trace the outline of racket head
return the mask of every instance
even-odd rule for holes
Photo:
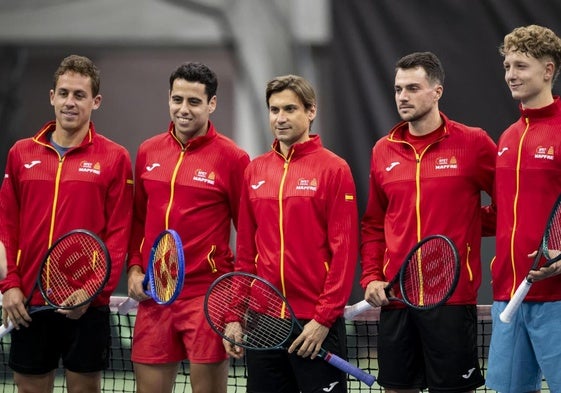
[[[45,301],[52,307],[59,309],[73,309],[91,302],[103,289],[109,279],[111,270],[111,262],[109,253],[103,241],[93,232],[82,229],[77,229],[69,232],[60,237],[49,249],[42,262],[37,281],[37,286]]]
[[[410,307],[423,310],[432,309],[445,303],[453,293],[457,285],[460,272],[460,259],[458,251],[452,240],[443,235],[432,235],[421,240],[410,252],[401,268],[399,276],[400,289],[404,302]]]
[[[165,305],[173,302],[181,292],[184,284],[185,266],[183,247],[181,239],[178,233],[172,229],[168,229],[161,232],[155,240],[151,249],[147,271],[145,279],[149,295],[159,304]]]
[[[224,339],[237,346],[252,350],[265,350],[283,348],[290,337],[297,323],[292,310],[286,299],[275,286],[266,280],[253,274],[244,272],[231,272],[221,276],[214,281],[207,291],[204,301],[204,310],[207,321],[213,330]],[[235,325],[237,334],[232,335],[232,325],[236,321],[240,325]]]
[[[561,194],[557,199],[553,207],[547,222],[542,241],[541,250],[546,261],[545,262],[544,266],[548,266],[560,260],[561,260]],[[533,267],[538,269],[538,266]]]

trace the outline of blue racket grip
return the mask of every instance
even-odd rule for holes
[[[326,352],[323,356],[324,360],[333,366],[344,372],[353,376],[357,379],[361,381],[371,387],[376,380],[374,376],[357,367],[353,365],[336,355],[329,352]]]

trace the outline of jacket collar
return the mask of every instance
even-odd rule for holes
[[[208,128],[206,134],[190,139],[185,146],[183,146],[182,142],[176,137],[174,123],[171,121],[168,127],[168,133],[182,148],[185,147],[186,150],[191,150],[196,149],[209,143],[215,138],[216,138],[218,134],[212,122],[210,120],[208,123]]]
[[[56,125],[56,121],[50,121],[45,124],[33,138],[34,141],[43,145],[51,145],[50,138],[50,134],[55,131]],[[79,147],[87,145],[93,142],[94,137],[97,135],[94,124],[90,120],[88,132],[80,144]]]
[[[554,96],[554,102],[547,106],[540,108],[532,108],[534,109],[527,108],[523,108],[521,104],[519,104],[519,108],[521,117],[526,118],[535,119],[544,118],[548,118],[553,116],[557,113],[561,113],[561,101],[559,96]]]
[[[395,142],[401,142],[405,141],[405,132],[408,132],[408,122],[402,121],[393,127],[390,131],[388,137],[389,140]],[[440,112],[440,116],[443,121],[444,130],[443,137],[449,136],[450,130],[451,121],[449,119],[444,113]]]
[[[320,149],[323,147],[320,137],[316,134],[309,134],[310,139],[306,141],[292,145],[288,153],[288,157],[284,157],[280,150],[280,145],[279,140],[275,139],[271,147],[274,152],[285,159],[302,156],[311,153]]]

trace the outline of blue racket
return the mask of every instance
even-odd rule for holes
[[[148,266],[143,282],[143,286],[146,294],[152,298],[157,304],[166,305],[172,303],[177,297],[184,286],[185,266],[183,248],[181,238],[175,230],[169,229],[161,232],[155,240],[151,249]],[[126,314],[139,303],[135,300],[131,298],[127,298],[117,309],[120,314]]]

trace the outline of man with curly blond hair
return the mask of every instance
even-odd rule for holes
[[[531,25],[517,28],[505,36],[500,52],[504,59],[505,80],[514,99],[520,102],[521,117],[505,130],[499,139],[495,179],[497,212],[496,256],[491,265],[493,293],[493,326],[486,385],[497,391],[517,393],[539,391],[544,376],[551,392],[561,392],[561,373],[558,368],[561,361],[561,343],[556,334],[561,325],[561,262],[530,272],[529,279],[535,283],[510,323],[503,323],[498,317],[527,273],[534,251],[539,243],[550,211],[561,190],[561,99],[552,93],[552,87],[559,73],[561,62],[561,39],[551,30],[541,26]]]

